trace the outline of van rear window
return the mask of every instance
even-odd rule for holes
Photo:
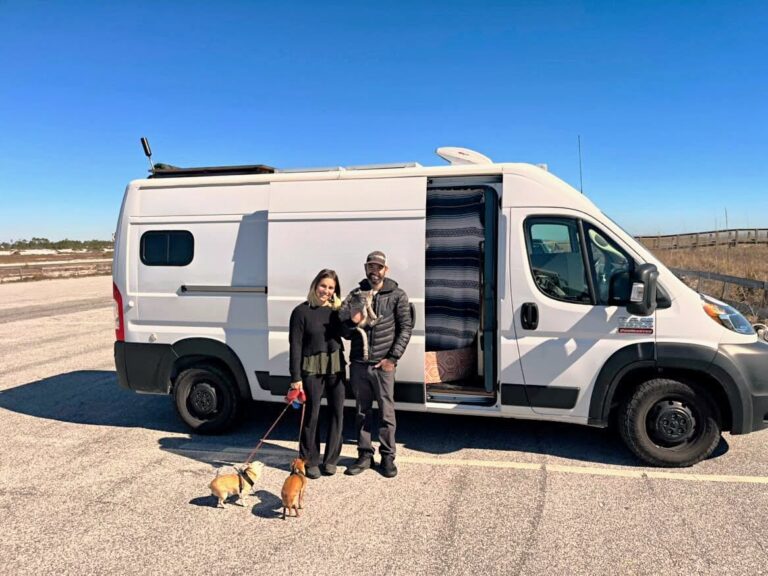
[[[143,234],[140,241],[140,256],[142,263],[148,266],[186,266],[193,260],[194,252],[194,237],[189,231],[179,230],[172,231],[150,231]]]

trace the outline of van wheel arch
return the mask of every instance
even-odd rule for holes
[[[206,338],[188,338],[177,342],[172,345],[173,352],[176,357],[170,374],[171,386],[170,393],[174,391],[178,377],[184,370],[197,366],[207,365],[212,366],[225,373],[234,383],[241,399],[248,400],[252,399],[249,383],[241,361],[235,352],[226,343]]]
[[[621,408],[640,385],[652,379],[659,378],[674,380],[693,386],[696,390],[708,395],[719,411],[721,431],[729,431],[732,427],[732,407],[727,393],[723,384],[710,374],[693,370],[674,370],[666,369],[660,370],[647,367],[639,367],[624,373],[611,392],[611,396],[606,403],[608,410],[606,417],[607,422],[615,423]]]
[[[688,345],[660,346],[655,351],[653,343],[648,342],[627,346],[615,352],[606,362],[598,375],[592,390],[589,411],[589,424],[603,428],[615,422],[620,405],[644,382],[653,378],[667,378],[695,384],[708,392],[720,410],[722,431],[733,430],[734,422],[740,421],[742,410],[738,388],[729,373],[712,364],[712,350],[699,346]]]

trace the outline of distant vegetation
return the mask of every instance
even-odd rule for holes
[[[113,248],[113,242],[104,240],[89,240],[83,241],[66,239],[58,241],[51,241],[46,238],[33,237],[29,240],[24,239],[7,242],[0,242],[0,250],[18,250],[41,249],[68,250],[79,250],[98,251]]]

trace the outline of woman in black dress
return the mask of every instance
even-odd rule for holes
[[[303,389],[306,395],[306,413],[300,441],[300,456],[306,461],[306,475],[311,479],[317,478],[322,474],[333,475],[336,470],[342,444],[343,413],[345,394],[344,376],[345,364],[338,311],[341,304],[340,296],[341,292],[336,272],[329,269],[322,269],[311,283],[307,300],[295,308],[291,314],[289,333],[290,347],[289,358],[292,389]],[[324,392],[327,399],[329,420],[324,457],[320,468],[320,436],[318,429],[320,403]]]

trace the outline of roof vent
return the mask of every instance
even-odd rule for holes
[[[440,147],[435,151],[439,156],[447,161],[452,165],[481,164],[493,164],[492,160],[486,156],[478,152],[466,148],[456,147]]]

